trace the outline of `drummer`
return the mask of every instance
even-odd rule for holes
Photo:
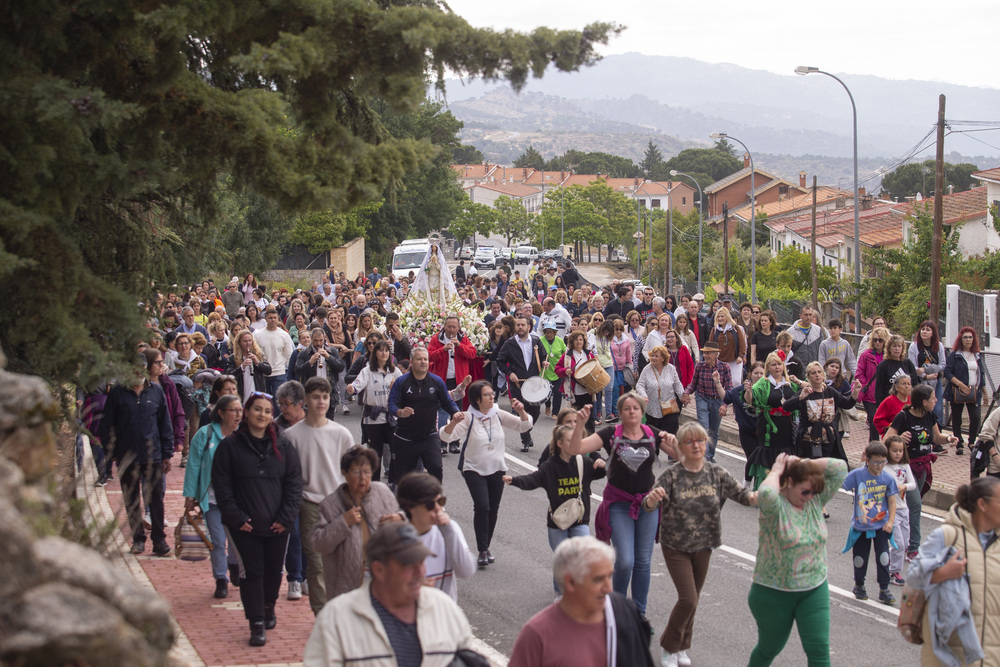
[[[583,384],[576,380],[575,372],[582,364],[595,359],[594,354],[587,349],[587,339],[585,331],[573,331],[567,338],[567,350],[556,366],[555,373],[568,385],[567,396],[573,395],[573,407],[579,410],[584,406],[593,404],[594,397]],[[586,427],[588,434],[594,433],[595,427],[594,413],[592,409],[588,415]]]
[[[540,404],[531,404],[524,399],[522,393],[523,383],[532,378],[539,378],[543,369],[541,359],[545,351],[538,339],[531,336],[532,321],[524,313],[516,315],[515,324],[515,335],[510,337],[503,345],[497,357],[496,366],[499,372],[508,377],[508,394],[513,406],[515,400],[524,404],[524,409],[531,417],[533,423],[537,421],[541,411]],[[520,434],[522,445],[521,451],[526,453],[533,444],[530,429]]]
[[[567,349],[566,344],[563,339],[557,336],[558,328],[555,318],[543,316],[541,325],[543,333],[540,343],[546,354],[542,363],[543,367],[542,377],[550,384],[550,397],[546,399],[545,413],[554,420],[562,407],[562,395],[561,388],[562,381],[556,372],[556,366]]]

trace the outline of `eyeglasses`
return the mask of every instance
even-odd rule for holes
[[[868,464],[878,468],[884,467],[888,461],[884,460],[876,461],[872,460],[868,460]]]
[[[974,336],[972,335],[963,335],[962,338],[963,340],[967,339],[970,340],[974,339]]]
[[[760,314],[761,312],[761,310],[755,309],[753,311],[752,309],[752,314]]]
[[[426,501],[423,504],[426,510],[431,511],[435,508],[435,504],[436,505],[443,508],[446,504],[446,500],[447,500],[445,496],[440,496],[434,500]]]
[[[370,467],[366,466],[355,466],[350,469],[346,475],[357,478],[368,477],[372,477],[372,471]]]

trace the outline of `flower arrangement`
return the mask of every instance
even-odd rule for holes
[[[403,301],[398,311],[400,328],[407,337],[412,345],[420,344],[427,346],[432,338],[440,333],[443,328],[445,319],[453,315],[459,318],[461,332],[472,342],[478,352],[485,352],[488,344],[488,332],[482,318],[482,313],[478,308],[465,305],[458,297],[454,297],[445,305],[435,304],[421,298],[417,292],[411,292]],[[384,333],[384,324],[380,328]]]

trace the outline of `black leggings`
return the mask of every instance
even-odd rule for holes
[[[881,441],[882,439],[874,425],[874,417],[878,406],[875,402],[863,401],[863,405],[866,412],[869,428],[869,440],[872,441],[877,440]]]
[[[474,504],[474,527],[478,552],[489,550],[498,516],[499,506],[504,489],[503,476],[503,471],[498,471],[490,475],[481,475],[473,471],[464,471],[463,474]]]
[[[575,395],[574,400],[573,407],[578,410],[587,405],[593,406],[594,400],[593,396],[589,394],[584,394],[580,395]],[[595,432],[595,415],[592,409],[586,425],[586,431],[591,434]]]
[[[962,436],[962,418],[963,408],[968,409],[969,421],[969,437],[967,442],[972,446],[975,442],[979,434],[981,423],[981,409],[979,403],[968,403],[952,402],[951,407],[952,429],[953,433],[958,439],[958,444],[962,445],[965,441]]]
[[[274,536],[262,536],[227,527],[243,568],[244,576],[239,587],[246,618],[251,622],[264,621],[265,609],[274,609],[282,581],[282,573],[288,540],[288,532]]]
[[[362,440],[377,454],[379,463],[372,472],[372,481],[381,481],[382,459],[385,445],[391,441],[392,431],[388,424],[372,424],[366,425],[362,424]],[[390,471],[390,478],[392,478],[391,469]]]

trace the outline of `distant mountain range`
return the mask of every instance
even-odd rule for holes
[[[822,183],[849,187],[852,176],[852,120],[849,100],[841,85],[824,75],[787,76],[725,64],[711,64],[691,59],[631,53],[607,57],[593,67],[574,73],[548,72],[542,80],[531,80],[520,95],[513,93],[508,85],[480,81],[448,80],[446,100],[453,114],[465,123],[461,139],[478,147],[490,161],[509,164],[531,144],[548,158],[571,149],[606,152],[640,160],[651,138],[668,157],[687,147],[710,147],[710,132],[724,132],[745,142],[752,152],[757,166],[792,179],[801,171],[818,175]],[[958,133],[972,128],[950,119],[993,121],[1000,113],[1000,90],[918,81],[899,81],[870,76],[842,75],[857,102],[861,180],[870,177],[869,190],[878,185],[877,172],[917,148],[917,156],[933,156],[933,143],[939,93],[947,96],[946,116],[953,132],[945,140],[947,162],[971,162],[984,169],[1000,165],[1000,137],[990,132]]]

